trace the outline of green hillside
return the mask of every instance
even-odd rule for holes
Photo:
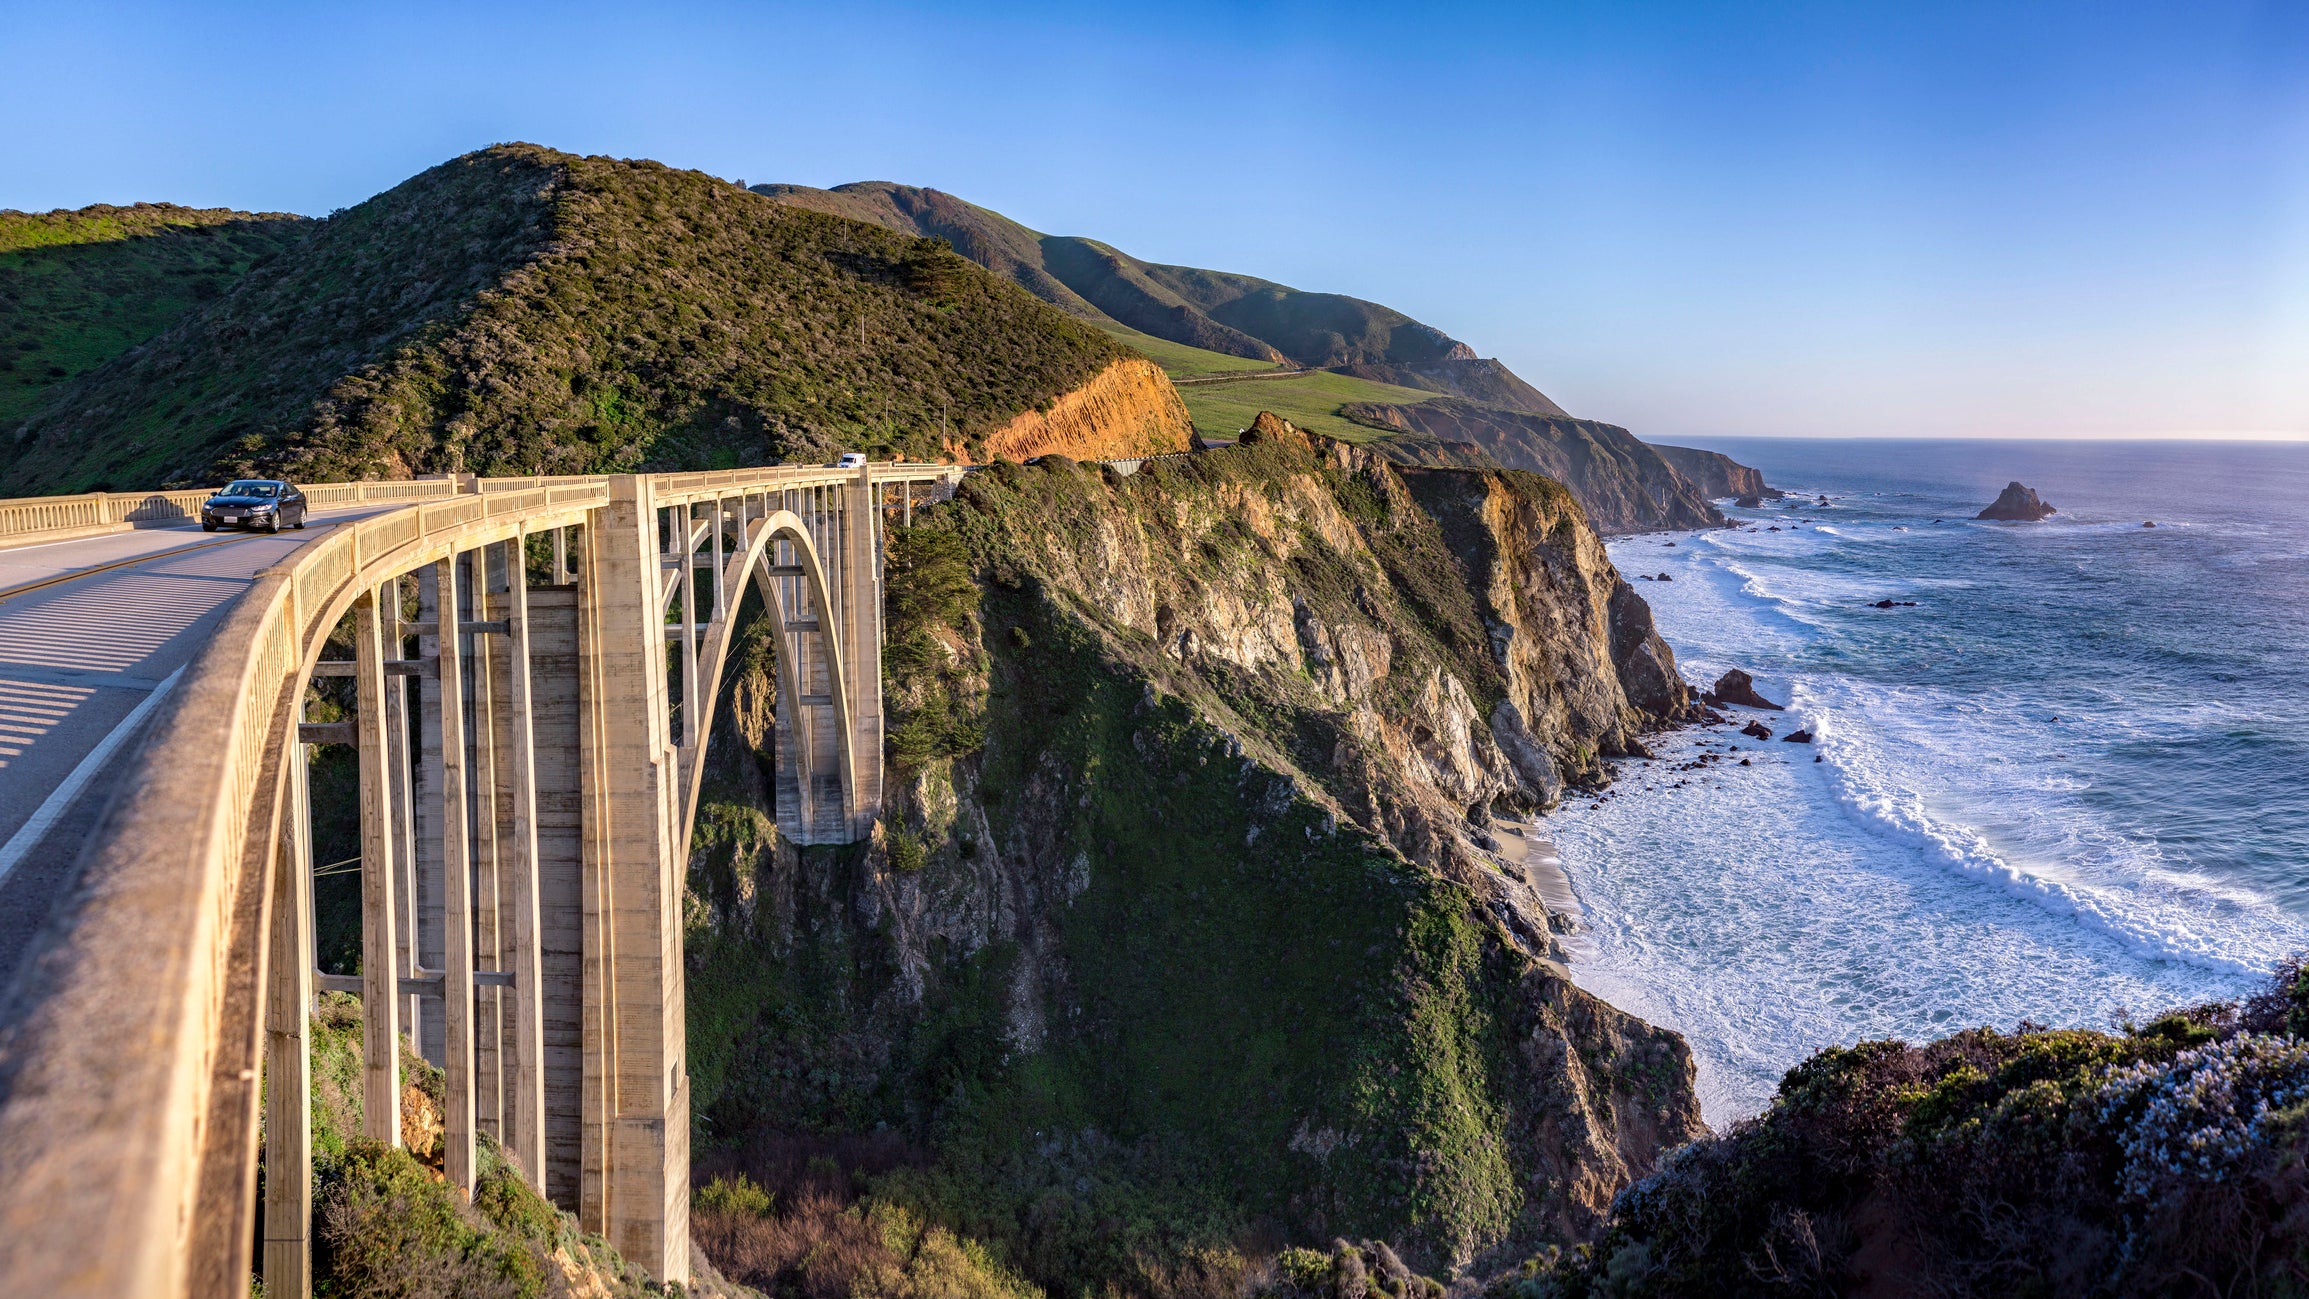
[[[1221,375],[1271,373],[1290,369],[1288,363],[1278,363],[1216,352],[1156,337],[1114,322],[1101,320],[1092,322],[1110,336],[1154,360],[1174,380],[1190,379]]]
[[[253,264],[302,238],[311,223],[290,214],[183,208],[172,204],[138,204],[131,207],[105,205],[40,213],[0,210],[0,429],[32,412],[57,384],[94,368],[159,332],[195,306],[217,299]]]
[[[773,202],[699,172],[507,144],[454,159],[338,215],[142,346],[60,386],[0,444],[0,493],[83,490],[99,483],[193,482],[269,467],[311,480],[451,471],[505,474],[694,467],[823,457],[841,448],[935,456],[942,417],[970,440],[1078,386],[1129,351],[1112,338],[990,275],[940,242]]]
[[[1310,431],[1356,443],[1379,441],[1393,436],[1392,431],[1353,421],[1338,413],[1349,403],[1412,404],[1433,398],[1435,394],[1325,371],[1279,379],[1247,378],[1235,381],[1185,383],[1178,388],[1198,431],[1208,437],[1230,438],[1249,426],[1260,411],[1271,411]]]
[[[1479,359],[1468,345],[1386,306],[1345,295],[1308,292],[1252,276],[1142,261],[1096,240],[1042,234],[997,213],[935,190],[883,182],[860,182],[828,190],[796,185],[758,185],[755,191],[789,204],[949,240],[959,252],[1057,306],[1095,321],[1115,323],[1179,345],[1254,360],[1353,371],[1358,377],[1495,404],[1534,414],[1563,417],[1562,409],[1495,360]]]
[[[1198,433],[1211,438],[1231,438],[1248,426],[1260,411],[1271,411],[1306,429],[1351,442],[1385,440],[1393,432],[1353,421],[1338,414],[1342,406],[1353,403],[1406,404],[1427,400],[1436,394],[1336,372],[1297,373],[1271,363],[1209,351],[1155,337],[1112,322],[1099,324],[1112,337],[1155,360],[1176,383]]]

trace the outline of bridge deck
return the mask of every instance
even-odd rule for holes
[[[262,570],[282,562],[296,547],[327,534],[332,524],[373,515],[392,505],[315,512],[307,529],[274,535],[159,528],[0,550],[0,989],[8,984],[31,939],[54,909],[78,850],[110,796],[110,782],[151,708],[138,709],[201,649],[226,605]]]

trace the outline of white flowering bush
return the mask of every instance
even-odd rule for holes
[[[2120,1123],[2124,1163],[2120,1189],[2127,1198],[2146,1201],[2177,1181],[2224,1181],[2249,1152],[2266,1143],[2272,1115],[2309,1100],[2309,1043],[2265,1034],[2246,1033],[2181,1052],[2168,1062],[2146,1061],[2113,1071],[2098,1095],[2100,1120]]]

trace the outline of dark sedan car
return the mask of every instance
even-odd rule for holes
[[[215,531],[219,526],[230,525],[275,532],[284,527],[304,528],[308,506],[305,495],[291,484],[280,480],[236,480],[202,503],[201,521],[204,531]]]

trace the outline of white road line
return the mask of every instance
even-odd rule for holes
[[[0,882],[4,882],[18,863],[33,850],[90,781],[157,706],[181,676],[185,668],[181,666],[160,682],[68,775],[9,840],[0,847]]]

